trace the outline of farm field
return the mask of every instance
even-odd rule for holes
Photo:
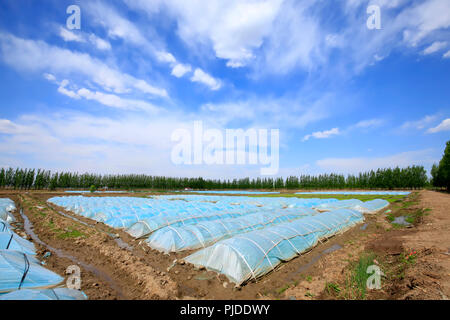
[[[199,247],[166,254],[151,248],[143,237],[135,238],[123,229],[112,228],[107,220],[101,221],[78,214],[71,210],[55,204],[57,199],[79,199],[81,195],[58,192],[32,191],[24,192],[9,190],[0,193],[0,198],[9,198],[15,201],[17,209],[14,215],[17,221],[14,225],[19,235],[32,241],[36,246],[38,259],[45,262],[45,267],[65,278],[67,266],[75,264],[80,266],[82,275],[81,290],[91,299],[299,299],[441,299],[449,296],[448,259],[441,259],[448,256],[448,216],[444,213],[450,204],[450,195],[443,193],[428,191],[414,191],[407,195],[311,195],[289,193],[254,195],[202,195],[198,194],[137,192],[131,193],[85,194],[81,197],[90,201],[118,201],[147,202],[153,199],[163,199],[171,204],[181,203],[181,208],[187,210],[190,197],[203,202],[206,208],[212,202],[228,199],[228,204],[244,206],[235,212],[249,210],[243,217],[231,217],[232,221],[258,215],[265,215],[263,211],[250,211],[281,203],[282,219],[300,222],[304,219],[313,219],[305,209],[305,217],[289,217],[285,212],[300,211],[298,204],[311,204],[318,207],[355,199],[365,202],[377,199],[387,200],[387,206],[374,214],[364,214],[364,220],[348,226],[345,231],[330,235],[300,254],[271,268],[268,272],[237,285],[224,274],[205,270],[204,266],[192,265],[187,257],[203,249]],[[368,290],[357,281],[360,275],[356,272],[358,265],[374,262],[384,271],[381,290]],[[332,210],[314,216],[332,214]],[[163,231],[158,227],[153,234]],[[256,200],[258,206],[250,208]],[[195,221],[189,228],[201,222]],[[212,222],[207,218],[204,225]],[[265,226],[262,230],[275,227]],[[171,226],[180,229],[179,225]]]

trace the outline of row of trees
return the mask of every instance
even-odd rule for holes
[[[293,176],[286,178],[260,178],[252,179],[248,178],[228,180],[223,180],[196,178],[178,178],[142,175],[114,175],[84,174],[65,172],[57,173],[46,170],[2,168],[0,172],[0,188],[25,189],[47,189],[54,190],[58,188],[81,188],[86,189],[92,186],[113,189],[145,189],[174,190],[187,188],[198,189],[419,189],[427,185],[428,181],[424,167],[420,166],[413,166],[408,168],[380,169],[355,175],[326,174],[314,176],[309,175]]]
[[[448,141],[445,148],[443,157],[438,164],[433,164],[431,171],[432,179],[432,185],[439,188],[446,188],[450,192],[450,141]]]

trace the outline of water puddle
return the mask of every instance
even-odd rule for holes
[[[121,249],[125,249],[131,252],[133,251],[133,247],[132,247],[125,242],[121,239],[112,234],[108,233],[109,236],[112,237],[117,244]],[[61,211],[58,211],[58,213],[64,216],[84,225],[90,227],[92,227],[93,226],[76,218]]]
[[[127,250],[131,252],[133,251],[133,247],[128,244],[121,239],[119,238],[115,238],[114,240],[121,249],[123,249]]]
[[[396,217],[392,222],[392,224],[396,224],[404,226],[409,226],[412,224],[406,221],[406,216],[398,216],[400,217]]]
[[[58,211],[59,214],[63,215],[63,216],[73,220],[77,222],[86,226],[91,227],[91,225],[76,218],[61,211]]]
[[[37,236],[33,230],[33,226],[28,217],[24,214],[22,209],[19,210],[20,214],[24,222],[24,228],[26,233],[31,237],[33,241],[39,244],[55,254],[59,257],[68,259],[77,264],[81,266],[86,270],[92,273],[99,278],[106,282],[110,287],[116,291],[119,297],[123,299],[125,298],[120,288],[108,275],[89,264],[87,264],[70,255],[59,249],[54,248],[44,242]]]
[[[322,254],[328,254],[338,250],[342,249],[342,246],[338,244],[336,244],[327,249],[322,252]]]
[[[334,245],[330,247],[331,248],[326,249],[319,254],[313,257],[310,262],[304,265],[303,265],[294,272],[290,274],[295,275],[296,275],[308,270],[308,269],[316,263],[321,257],[325,255],[341,249],[342,247],[341,245],[337,244]]]

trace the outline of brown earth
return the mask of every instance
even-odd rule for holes
[[[406,228],[392,228],[382,212],[377,214],[376,221],[380,227],[375,232],[364,238],[356,238],[352,246],[348,246],[325,257],[316,265],[316,272],[308,281],[304,280],[294,287],[286,291],[286,295],[300,299],[337,299],[349,298],[341,293],[330,292],[326,288],[327,283],[338,284],[339,289],[345,288],[350,272],[351,262],[355,263],[363,253],[374,252],[378,260],[373,264],[380,264],[382,270],[387,276],[383,278],[381,290],[373,290],[368,292],[367,299],[420,299],[447,300],[450,295],[449,287],[450,281],[450,261],[449,257],[450,245],[450,194],[430,191],[421,191],[411,206],[406,209],[401,206],[392,205],[391,208],[396,216],[410,212],[425,209],[431,209],[427,214],[420,216],[413,226]],[[416,252],[414,263],[405,263],[404,257],[412,252]]]
[[[408,249],[414,249],[419,252],[416,265],[407,269],[403,282],[385,283],[381,291],[367,297],[386,299],[442,299],[448,297],[449,272],[448,265],[448,215],[450,195],[423,190],[420,194],[420,206],[432,209],[431,214],[425,217],[423,222],[410,229],[392,229],[383,212],[366,218],[365,228],[358,226],[319,245],[309,252],[282,265],[271,273],[238,289],[222,275],[197,269],[180,261],[190,252],[167,255],[157,252],[120,230],[115,230],[101,223],[75,215],[46,203],[47,198],[61,194],[42,192],[1,192],[0,197],[11,197],[33,226],[33,230],[25,230],[22,217],[17,213],[19,223],[17,227],[37,244],[40,258],[46,261],[46,267],[64,276],[67,266],[75,264],[80,266],[82,273],[82,290],[92,299],[300,299],[334,298],[323,292],[327,282],[343,282],[350,262],[366,250],[381,251],[386,257],[398,255]],[[48,250],[53,254],[47,260],[42,257]],[[414,269],[420,269],[420,273],[415,273]]]

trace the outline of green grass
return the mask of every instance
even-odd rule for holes
[[[350,275],[346,281],[346,286],[344,296],[349,299],[355,299],[362,300],[366,298],[367,290],[367,281],[370,276],[367,272],[368,267],[374,264],[375,254],[371,252],[365,252],[360,256],[358,261],[351,263],[351,271]]]
[[[68,231],[64,231],[60,230],[61,232],[58,236],[58,238],[62,239],[81,238],[81,237],[85,238],[86,236],[85,234],[74,228],[70,227],[69,226]]]
[[[280,295],[286,291],[286,290],[290,288],[290,285],[288,284],[286,285],[281,288],[277,290],[278,295]]]
[[[341,289],[338,284],[337,284],[333,282],[329,283],[327,281],[326,286],[326,290],[330,295],[339,294],[341,291]]]
[[[430,214],[431,209],[426,209],[418,208],[420,209],[399,210],[395,215],[392,213],[387,215],[386,218],[389,222],[391,222],[393,227],[397,229],[407,227],[405,226],[400,224],[392,223],[394,220],[396,216],[401,216],[401,215],[405,216],[405,221],[411,224],[416,224],[420,223],[424,215],[425,216],[426,216]]]
[[[51,218],[48,224],[48,226],[52,229],[56,228],[55,227],[54,223],[53,218]]]
[[[69,227],[64,230],[61,229],[56,227],[54,222],[52,218],[51,218],[47,225],[56,235],[57,238],[65,240],[66,239],[85,238],[89,237],[87,235],[78,230],[73,226]]]

